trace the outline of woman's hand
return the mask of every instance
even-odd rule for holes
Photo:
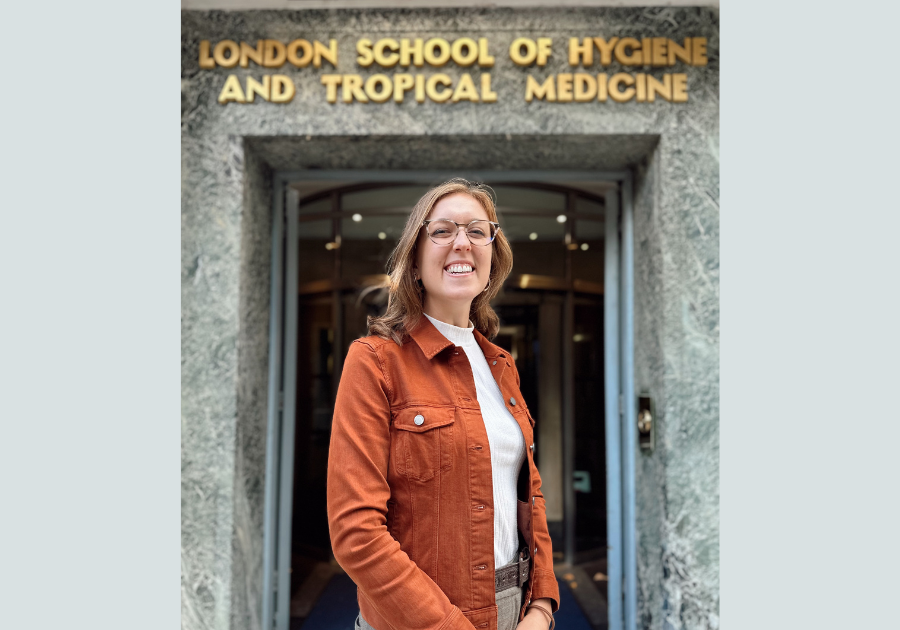
[[[516,630],[547,630],[550,624],[548,615],[551,609],[550,600],[548,599],[534,600],[530,605],[523,620],[517,625]],[[534,610],[535,607],[541,607],[547,614],[542,613],[540,610]]]

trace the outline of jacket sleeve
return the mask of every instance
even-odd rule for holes
[[[551,612],[555,613],[559,608],[560,597],[558,584],[553,568],[552,544],[546,517],[546,504],[541,490],[542,482],[540,475],[535,465],[535,475],[532,481],[531,495],[535,497],[532,520],[532,530],[537,553],[532,550],[533,560],[531,580],[533,580],[531,597],[532,601],[537,599],[546,598],[551,599]],[[516,384],[520,386],[519,374],[516,369]]]
[[[352,343],[345,361],[335,404],[327,471],[327,516],[334,557],[383,618],[391,624],[393,630],[474,630],[473,626],[433,580],[412,561],[388,531],[386,519],[390,488],[387,480],[390,448],[390,389],[381,360],[371,345],[361,339]]]

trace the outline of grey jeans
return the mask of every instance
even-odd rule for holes
[[[498,609],[498,630],[514,630],[518,624],[518,618],[523,598],[523,589],[519,586],[512,586],[504,590],[496,593],[496,602]],[[355,630],[377,630],[363,619],[359,613],[355,622]]]

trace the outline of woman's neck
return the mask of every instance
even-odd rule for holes
[[[432,300],[426,295],[425,301],[423,306],[426,313],[430,316],[445,323],[462,328],[469,328],[469,316],[471,301],[464,304],[458,302],[444,303],[436,300]]]

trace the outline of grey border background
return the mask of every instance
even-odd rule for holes
[[[6,5],[7,51],[28,50],[27,60],[10,64],[7,85],[26,86],[4,102],[3,210],[0,214],[0,266],[3,286],[0,418],[5,420],[0,452],[5,509],[0,627],[175,628],[179,622],[180,485],[179,366],[179,135],[178,113],[179,15],[174,3],[129,5],[91,0],[75,4],[55,1]],[[832,36],[865,36],[867,59],[892,59],[898,5],[880,1],[861,8],[835,3],[758,0],[722,7],[722,285],[721,616],[728,628],[866,627],[893,621],[898,509],[890,498],[897,476],[898,427],[892,401],[898,352],[896,277],[898,220],[895,193],[896,105],[882,67],[851,53],[812,58],[810,45]],[[86,87],[105,77],[114,83],[114,94]],[[70,43],[78,54],[65,56],[47,42]],[[855,77],[854,89],[842,88],[846,77]]]

